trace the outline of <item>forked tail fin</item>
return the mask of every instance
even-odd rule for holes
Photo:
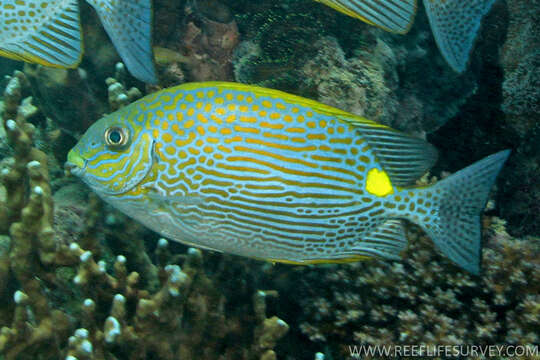
[[[498,174],[509,155],[511,151],[505,150],[489,156],[463,169],[425,190],[437,193],[436,214],[428,223],[419,223],[442,253],[463,268],[471,273],[478,274],[480,270],[481,254],[481,223],[480,218],[487,202],[490,190]]]
[[[87,0],[95,9],[105,29],[123,61],[131,74],[140,80],[147,83],[157,83],[153,61],[152,40],[152,9],[151,0]]]
[[[463,72],[466,68],[469,56],[479,30],[483,18],[489,11],[495,0],[423,0],[435,40],[443,56],[447,62],[455,71],[459,73]]]

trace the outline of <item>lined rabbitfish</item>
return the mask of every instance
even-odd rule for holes
[[[402,221],[408,220],[420,225],[444,254],[469,272],[479,273],[481,245],[480,220],[490,189],[510,151],[503,151],[490,156],[431,186],[414,188],[413,183],[436,161],[436,150],[426,142],[364,118],[303,98],[274,90],[234,83],[211,82],[186,84],[153,93],[101,119],[91,126],[68,155],[66,169],[78,176],[107,202],[162,235],[193,246],[273,261],[301,264],[350,261],[371,257],[397,259],[407,243]]]
[[[466,68],[469,56],[479,30],[482,19],[490,10],[495,0],[424,0],[424,4],[430,25],[436,42],[444,58],[453,70],[459,73],[463,72]],[[314,0],[333,8],[345,14],[359,19],[369,24],[374,25],[387,31],[402,34],[408,32],[412,25],[417,9],[417,0]]]
[[[3,25],[0,29],[0,55],[13,59],[54,67],[67,68],[76,68],[82,59],[82,38],[78,0],[0,0],[0,15]],[[104,27],[129,71],[142,82],[156,83],[151,44],[152,36],[152,11],[151,0],[86,0],[96,11]]]

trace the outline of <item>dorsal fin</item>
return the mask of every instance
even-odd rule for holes
[[[152,11],[151,0],[87,0],[95,9],[105,29],[123,61],[131,74],[140,80],[147,83],[155,83],[157,82],[153,61],[152,42]]]
[[[70,0],[66,1],[43,1],[39,6],[40,16],[35,7],[35,1],[18,2],[14,1],[3,6],[2,26],[0,30],[0,55],[17,60],[41,64],[47,66],[67,68],[74,68],[79,64],[82,56],[81,33],[78,4],[78,0]]]
[[[380,124],[374,122],[370,123],[355,121],[355,118],[341,117],[339,118],[350,123],[356,127],[359,131],[359,136],[365,139],[374,152],[393,184],[402,187],[411,185],[431,168],[437,160],[437,150],[430,144],[424,140],[409,135]]]
[[[290,103],[309,107],[322,114],[335,117],[340,120],[352,125],[358,130],[358,135],[367,141],[390,178],[393,185],[402,186],[411,185],[425,173],[437,160],[437,151],[433,146],[422,139],[416,138],[373,121],[315,101],[276,90],[263,88],[251,85],[223,82],[209,82],[205,83],[188,83],[180,85],[173,89],[191,90],[200,89],[206,87],[214,87],[225,90],[249,91],[258,96],[266,96],[278,98]]]
[[[417,6],[416,0],[315,0],[347,15],[361,20],[369,24],[374,25],[386,31],[402,34],[408,32],[413,23],[416,12]]]
[[[447,62],[456,72],[460,73],[464,71],[467,65],[469,55],[473,46],[481,24],[482,19],[489,11],[495,0],[447,0],[443,1],[425,0],[424,2],[429,21],[437,44],[443,56]]]

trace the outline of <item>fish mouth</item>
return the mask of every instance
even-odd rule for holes
[[[87,161],[83,158],[73,151],[68,152],[67,162],[64,164],[64,168],[67,175],[70,175],[81,176],[86,166]]]

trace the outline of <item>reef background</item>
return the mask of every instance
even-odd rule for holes
[[[1,59],[0,149],[0,359],[167,359],[315,359],[340,359],[348,356],[348,345],[373,344],[540,344],[540,303],[540,0],[498,0],[485,21],[467,72],[458,76],[445,64],[434,42],[422,6],[412,30],[407,36],[390,35],[309,0],[253,1],[212,0],[186,1],[155,0],[155,40],[159,85],[148,87],[129,76],[90,6],[81,2],[86,54],[80,67],[74,70],[53,69]],[[280,89],[347,110],[427,139],[439,149],[439,162],[423,182],[453,172],[501,149],[510,148],[514,151],[499,178],[484,217],[483,273],[477,277],[467,274],[436,253],[431,242],[414,225],[409,228],[410,246],[401,262],[371,261],[353,264],[304,267],[277,265],[187,248],[165,240],[102,203],[77,180],[65,177],[62,167],[67,153],[87,127],[100,117],[148,93],[183,82],[208,80],[238,81]]]

